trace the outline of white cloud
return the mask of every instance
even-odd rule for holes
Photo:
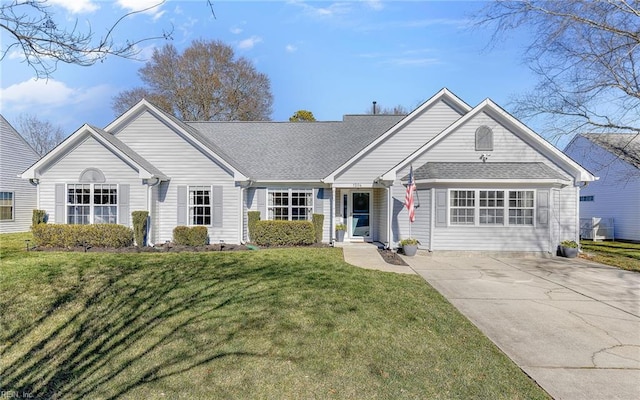
[[[305,2],[296,0],[289,1],[289,3],[302,8],[307,14],[318,17],[330,17],[338,15],[342,15],[346,14],[351,11],[351,5],[345,2],[338,2],[332,3],[325,7],[315,7]]]
[[[29,79],[25,81],[0,89],[0,98],[2,98],[2,107],[15,113],[36,111],[40,114],[47,115],[55,115],[54,111],[58,110],[60,115],[62,110],[67,110],[72,105],[75,109],[87,109],[96,104],[104,106],[104,98],[108,98],[113,95],[113,89],[108,84],[82,88],[70,88],[66,83],[52,79],[46,80]]]
[[[365,3],[372,9],[378,11],[383,9],[384,7],[381,0],[365,0]]]
[[[286,51],[290,53],[296,52],[297,51],[297,47],[291,44],[287,44],[285,48]]]
[[[238,27],[234,27],[230,29],[230,32],[234,34],[239,34],[243,32],[243,29],[242,29]]]
[[[238,48],[246,50],[253,48],[256,44],[262,42],[262,38],[259,37],[255,35],[251,37],[246,39],[239,42],[238,47]]]
[[[146,10],[143,13],[150,15],[154,21],[159,19],[166,11],[160,9],[164,2],[157,0],[117,0],[117,4],[122,8],[130,12]]]
[[[98,5],[90,0],[48,0],[53,5],[59,6],[74,14],[86,13],[90,13],[95,11],[99,9]]]

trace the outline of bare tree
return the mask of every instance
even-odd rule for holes
[[[112,107],[117,114],[124,112],[144,97],[182,120],[216,120],[221,121],[244,120],[269,120],[272,109],[273,98],[268,77],[255,69],[250,61],[242,57],[236,58],[231,47],[219,41],[195,40],[181,55],[173,45],[169,44],[160,49],[155,49],[152,57],[138,73],[146,86],[124,91],[113,98]]]
[[[33,69],[37,78],[48,78],[56,69],[59,62],[84,66],[92,65],[110,55],[126,58],[134,58],[139,52],[139,44],[146,41],[158,39],[170,39],[173,30],[163,32],[159,35],[124,41],[121,45],[114,42],[114,33],[119,24],[128,17],[149,10],[165,2],[160,0],[156,5],[140,10],[127,13],[114,22],[103,36],[96,36],[90,27],[83,31],[78,26],[78,20],[70,27],[60,25],[54,21],[54,15],[47,0],[13,0],[0,3],[0,28],[9,34],[9,40],[2,44],[0,51],[0,61],[4,60],[8,55],[18,51],[25,63]]]
[[[41,158],[43,156],[65,139],[65,136],[61,127],[53,125],[51,122],[39,119],[37,116],[29,114],[21,114],[18,118],[18,126],[22,135]]]
[[[619,133],[640,133],[640,6],[637,1],[619,0],[581,0],[547,1],[524,0],[520,1],[496,1],[486,7],[476,16],[479,26],[491,26],[494,30],[492,44],[497,47],[505,35],[517,30],[528,31],[533,38],[524,52],[525,61],[540,79],[534,90],[514,100],[515,113],[522,118],[541,117],[549,138],[582,132]]]

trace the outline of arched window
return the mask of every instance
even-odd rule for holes
[[[99,169],[95,168],[87,168],[81,173],[79,178],[79,182],[86,183],[104,183],[106,180],[104,175]]]
[[[475,133],[475,145],[476,151],[493,151],[493,132],[491,128],[485,125],[478,127]]]

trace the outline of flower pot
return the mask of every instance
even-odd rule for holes
[[[336,233],[336,241],[339,242],[343,242],[344,240],[345,235],[345,231],[343,230],[337,230]]]
[[[575,248],[562,246],[562,255],[567,258],[576,258],[578,254],[578,248]]]
[[[404,255],[412,257],[416,255],[418,249],[418,245],[405,245],[402,247]]]

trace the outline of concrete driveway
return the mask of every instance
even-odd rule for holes
[[[419,255],[411,258],[404,257],[410,266],[442,294],[555,399],[640,399],[640,274],[628,272],[581,260],[533,258],[455,257]]]

